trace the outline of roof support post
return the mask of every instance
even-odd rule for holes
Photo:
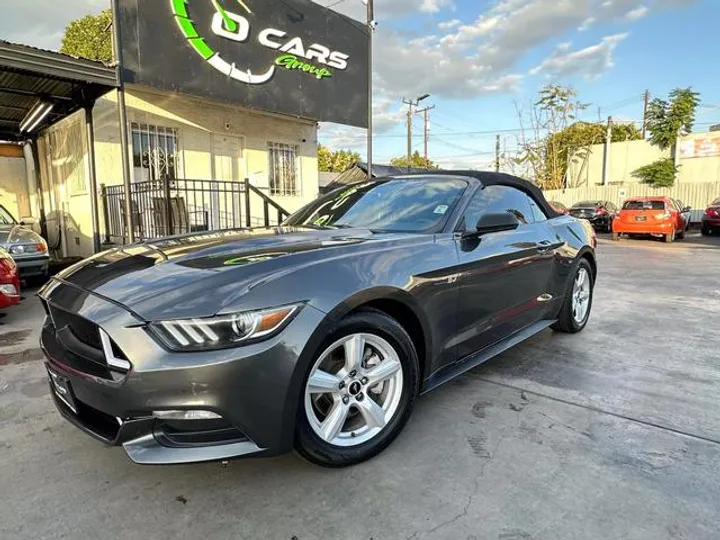
[[[85,119],[87,150],[88,167],[87,167],[90,190],[90,204],[93,235],[93,252],[98,254],[101,250],[100,232],[98,203],[98,191],[96,171],[95,146],[93,112],[94,102],[85,103]]]
[[[128,132],[128,125],[123,76],[123,63],[120,14],[118,0],[112,0],[113,30],[113,45],[118,82],[117,97],[118,115],[120,126],[120,133],[121,153],[124,190],[125,194],[124,201],[125,222],[127,227],[127,237],[129,242],[133,243],[135,239],[135,233],[133,220],[130,163],[130,152]]]

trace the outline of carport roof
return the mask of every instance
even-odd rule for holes
[[[20,133],[19,126],[30,110],[41,99],[55,104],[52,112],[39,128],[57,122],[118,85],[116,70],[99,62],[76,58],[64,54],[0,40],[0,140],[18,141],[29,137]]]

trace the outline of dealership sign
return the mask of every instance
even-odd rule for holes
[[[124,79],[128,82],[229,102],[263,110],[365,127],[367,102],[367,31],[364,25],[306,0],[120,0],[124,58]]]

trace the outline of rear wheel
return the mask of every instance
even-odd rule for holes
[[[683,231],[678,231],[677,235],[677,239],[684,239],[686,235],[686,229],[681,230]]]
[[[352,315],[342,320],[321,348],[306,378],[297,424],[296,445],[298,452],[311,462],[328,467],[340,467],[356,464],[375,456],[390,444],[398,435],[409,418],[419,389],[419,371],[417,354],[410,338],[400,324],[382,312],[368,311]]]
[[[587,324],[592,306],[593,294],[594,286],[592,269],[589,263],[586,259],[580,259],[577,266],[557,320],[552,326],[553,330],[569,333],[576,333],[582,330]]]
[[[701,230],[701,234],[704,236],[709,236],[712,234],[712,230],[711,228],[706,226],[702,226]]]

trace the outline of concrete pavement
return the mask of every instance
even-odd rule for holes
[[[61,419],[50,401],[42,363],[2,339],[17,328],[37,326],[42,310],[31,298],[18,318],[9,312],[0,336],[0,538],[149,539],[181,538],[350,539],[576,540],[581,539],[717,539],[720,535],[720,411],[720,334],[717,323],[720,316],[720,237],[713,243],[691,241],[667,247],[659,243],[603,242],[599,249],[600,276],[591,320],[585,332],[572,336],[546,332],[420,399],[407,429],[391,447],[373,461],[349,469],[327,470],[310,465],[293,455],[270,459],[169,467],[143,467],[131,464],[121,449],[104,447]]]

